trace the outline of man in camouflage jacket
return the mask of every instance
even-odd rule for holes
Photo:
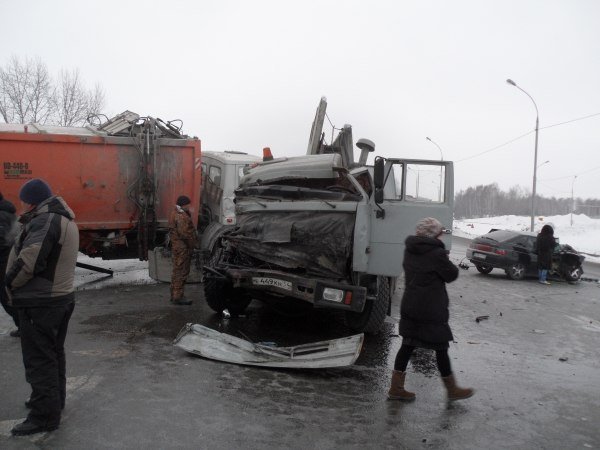
[[[169,234],[171,245],[173,270],[172,268],[171,287],[171,303],[179,305],[190,305],[192,302],[184,298],[184,285],[189,274],[191,262],[192,254],[197,242],[196,231],[189,210],[190,200],[187,196],[183,195],[178,197],[175,208],[172,212],[169,221]]]

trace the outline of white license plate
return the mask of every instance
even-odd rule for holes
[[[252,280],[253,285],[262,286],[271,286],[283,289],[288,291],[292,291],[292,283],[288,281],[278,279],[263,277],[253,277]]]
[[[485,260],[487,255],[479,253],[474,252],[473,254],[473,258],[481,259]]]

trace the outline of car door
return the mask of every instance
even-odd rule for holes
[[[510,255],[510,260],[513,264],[518,262],[523,264],[525,266],[527,274],[531,275],[537,271],[537,256],[534,251],[535,242],[535,238],[527,235],[520,235],[507,242],[507,248],[512,251],[512,255]]]
[[[396,159],[385,159],[384,171],[383,197],[376,199],[377,195],[371,196],[369,205],[370,211],[370,237],[367,249],[368,259],[368,273],[389,276],[398,276],[403,272],[402,265],[404,249],[404,242],[407,236],[414,234],[417,222],[423,217],[433,217],[439,220],[448,232],[442,238],[448,250],[451,245],[451,235],[453,215],[453,162],[442,161]],[[380,204],[375,201],[382,200]]]
[[[538,269],[537,266],[538,259],[536,245],[536,237],[532,236],[525,236],[525,244],[529,257],[529,265],[528,270],[530,274],[536,274]]]

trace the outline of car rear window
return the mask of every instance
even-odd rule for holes
[[[504,230],[498,230],[487,234],[481,237],[492,239],[498,242],[503,242],[509,240],[518,236],[515,232]]]

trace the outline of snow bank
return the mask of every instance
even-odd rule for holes
[[[569,244],[577,250],[586,254],[586,260],[600,263],[600,219],[594,219],[582,214],[573,214],[573,225],[571,226],[571,214],[560,216],[537,216],[535,223],[535,232],[539,232],[543,225],[548,224],[552,225],[554,229],[554,235],[559,238],[562,244]],[[507,215],[507,216],[490,217],[458,220],[454,220],[454,229],[453,234],[460,237],[473,238],[487,233],[490,229],[495,228],[523,231],[529,231],[530,217],[522,216]]]
[[[148,266],[148,262],[134,259],[116,260],[103,260],[99,258],[91,258],[79,252],[77,262],[95,266],[115,271],[112,277],[105,274],[81,268],[75,268],[75,284],[76,290],[102,289],[108,287],[114,287],[128,285],[136,285],[157,284],[157,282],[149,277]]]

